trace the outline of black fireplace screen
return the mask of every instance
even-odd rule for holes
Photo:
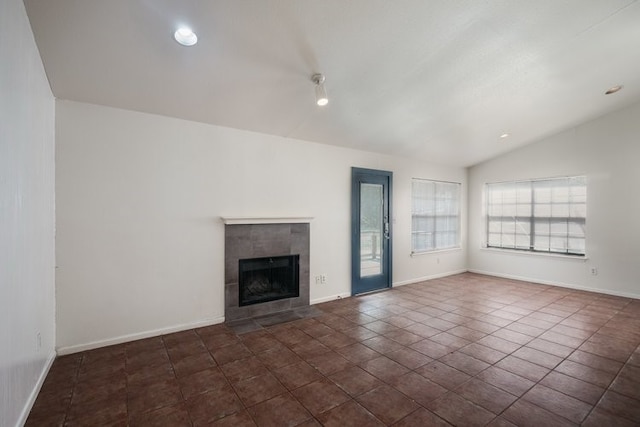
[[[244,306],[281,299],[299,297],[299,255],[245,259],[239,260],[239,306]]]

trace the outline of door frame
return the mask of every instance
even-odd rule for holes
[[[389,171],[352,167],[351,190],[351,262],[352,271],[351,292],[352,296],[364,293],[373,292],[391,288],[392,286],[392,245],[393,238],[392,215],[392,204],[393,172]],[[383,198],[386,203],[385,209],[387,213],[388,232],[389,238],[383,238],[382,274],[363,278],[361,276],[360,229],[360,184],[366,182],[366,176],[377,180],[386,179],[386,185],[383,185],[383,191],[386,186],[387,195],[383,193]],[[362,291],[355,288],[362,283],[364,278],[364,282],[377,283],[382,283],[383,285],[370,290]]]

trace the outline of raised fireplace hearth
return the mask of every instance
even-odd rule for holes
[[[225,321],[248,319],[289,311],[309,306],[309,282],[310,218],[300,218],[254,219],[248,218],[223,218],[225,225]]]

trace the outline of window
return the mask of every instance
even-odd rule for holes
[[[460,184],[419,179],[413,179],[412,184],[412,253],[425,252],[459,247],[460,223]]]
[[[586,198],[586,176],[486,184],[487,216],[487,247],[502,248],[583,256],[585,254]]]

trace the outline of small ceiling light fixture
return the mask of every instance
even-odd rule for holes
[[[174,39],[180,44],[184,46],[192,46],[196,44],[198,39],[196,34],[188,27],[181,27],[175,31],[174,35]]]
[[[613,94],[621,90],[624,87],[621,85],[616,85],[618,86],[614,86],[608,89],[605,93],[607,95]]]
[[[504,133],[501,135],[500,136],[501,139],[505,139],[509,137],[511,135],[508,133]]]
[[[325,79],[324,75],[320,74],[314,74],[311,79],[316,84],[315,90],[316,98],[316,102],[318,106],[323,106],[327,105],[329,101],[327,95],[324,85]]]

